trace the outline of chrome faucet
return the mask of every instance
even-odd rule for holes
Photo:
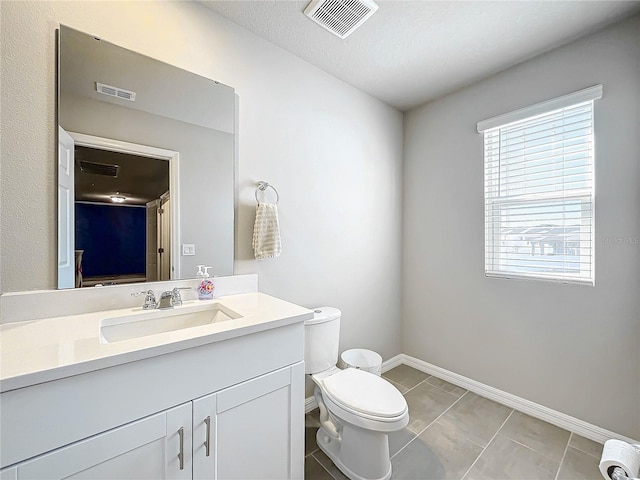
[[[173,307],[182,305],[182,299],[180,293],[181,290],[190,290],[190,287],[176,287],[170,291],[166,291],[161,294],[160,301],[158,307],[160,309],[173,308]]]
[[[135,292],[130,295],[134,296],[138,296],[145,293],[145,300],[143,306],[144,310],[154,309],[158,307],[158,304],[154,294],[153,290],[149,289],[147,291]]]

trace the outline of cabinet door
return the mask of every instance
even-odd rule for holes
[[[239,480],[270,479],[299,479],[303,478],[304,443],[304,364],[300,363],[248,381],[193,402],[194,422],[194,479]],[[209,456],[206,456],[207,425],[205,421],[208,417],[210,424]]]
[[[17,465],[17,480],[40,479],[73,479],[110,480],[123,479],[149,480],[166,479],[186,480],[191,478],[192,471],[191,460],[191,402],[92,437],[35,458]],[[179,456],[182,444],[182,463]]]

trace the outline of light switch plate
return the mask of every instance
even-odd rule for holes
[[[185,256],[191,256],[195,255],[195,245],[193,244],[183,244],[182,247],[182,255]]]

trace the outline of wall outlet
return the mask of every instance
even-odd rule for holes
[[[191,256],[195,255],[195,245],[193,244],[183,244],[182,247],[182,255],[185,256]]]

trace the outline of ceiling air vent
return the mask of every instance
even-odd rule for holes
[[[372,0],[313,0],[307,7],[303,13],[324,28],[334,34],[343,39],[352,33],[361,25],[378,9],[378,5]]]
[[[104,164],[85,161],[79,161],[80,168],[83,173],[99,175],[112,177],[117,179],[119,166],[118,165]]]
[[[119,98],[124,100],[135,101],[136,93],[132,91],[125,90],[120,88],[96,82],[96,91],[99,93],[114,97]]]

